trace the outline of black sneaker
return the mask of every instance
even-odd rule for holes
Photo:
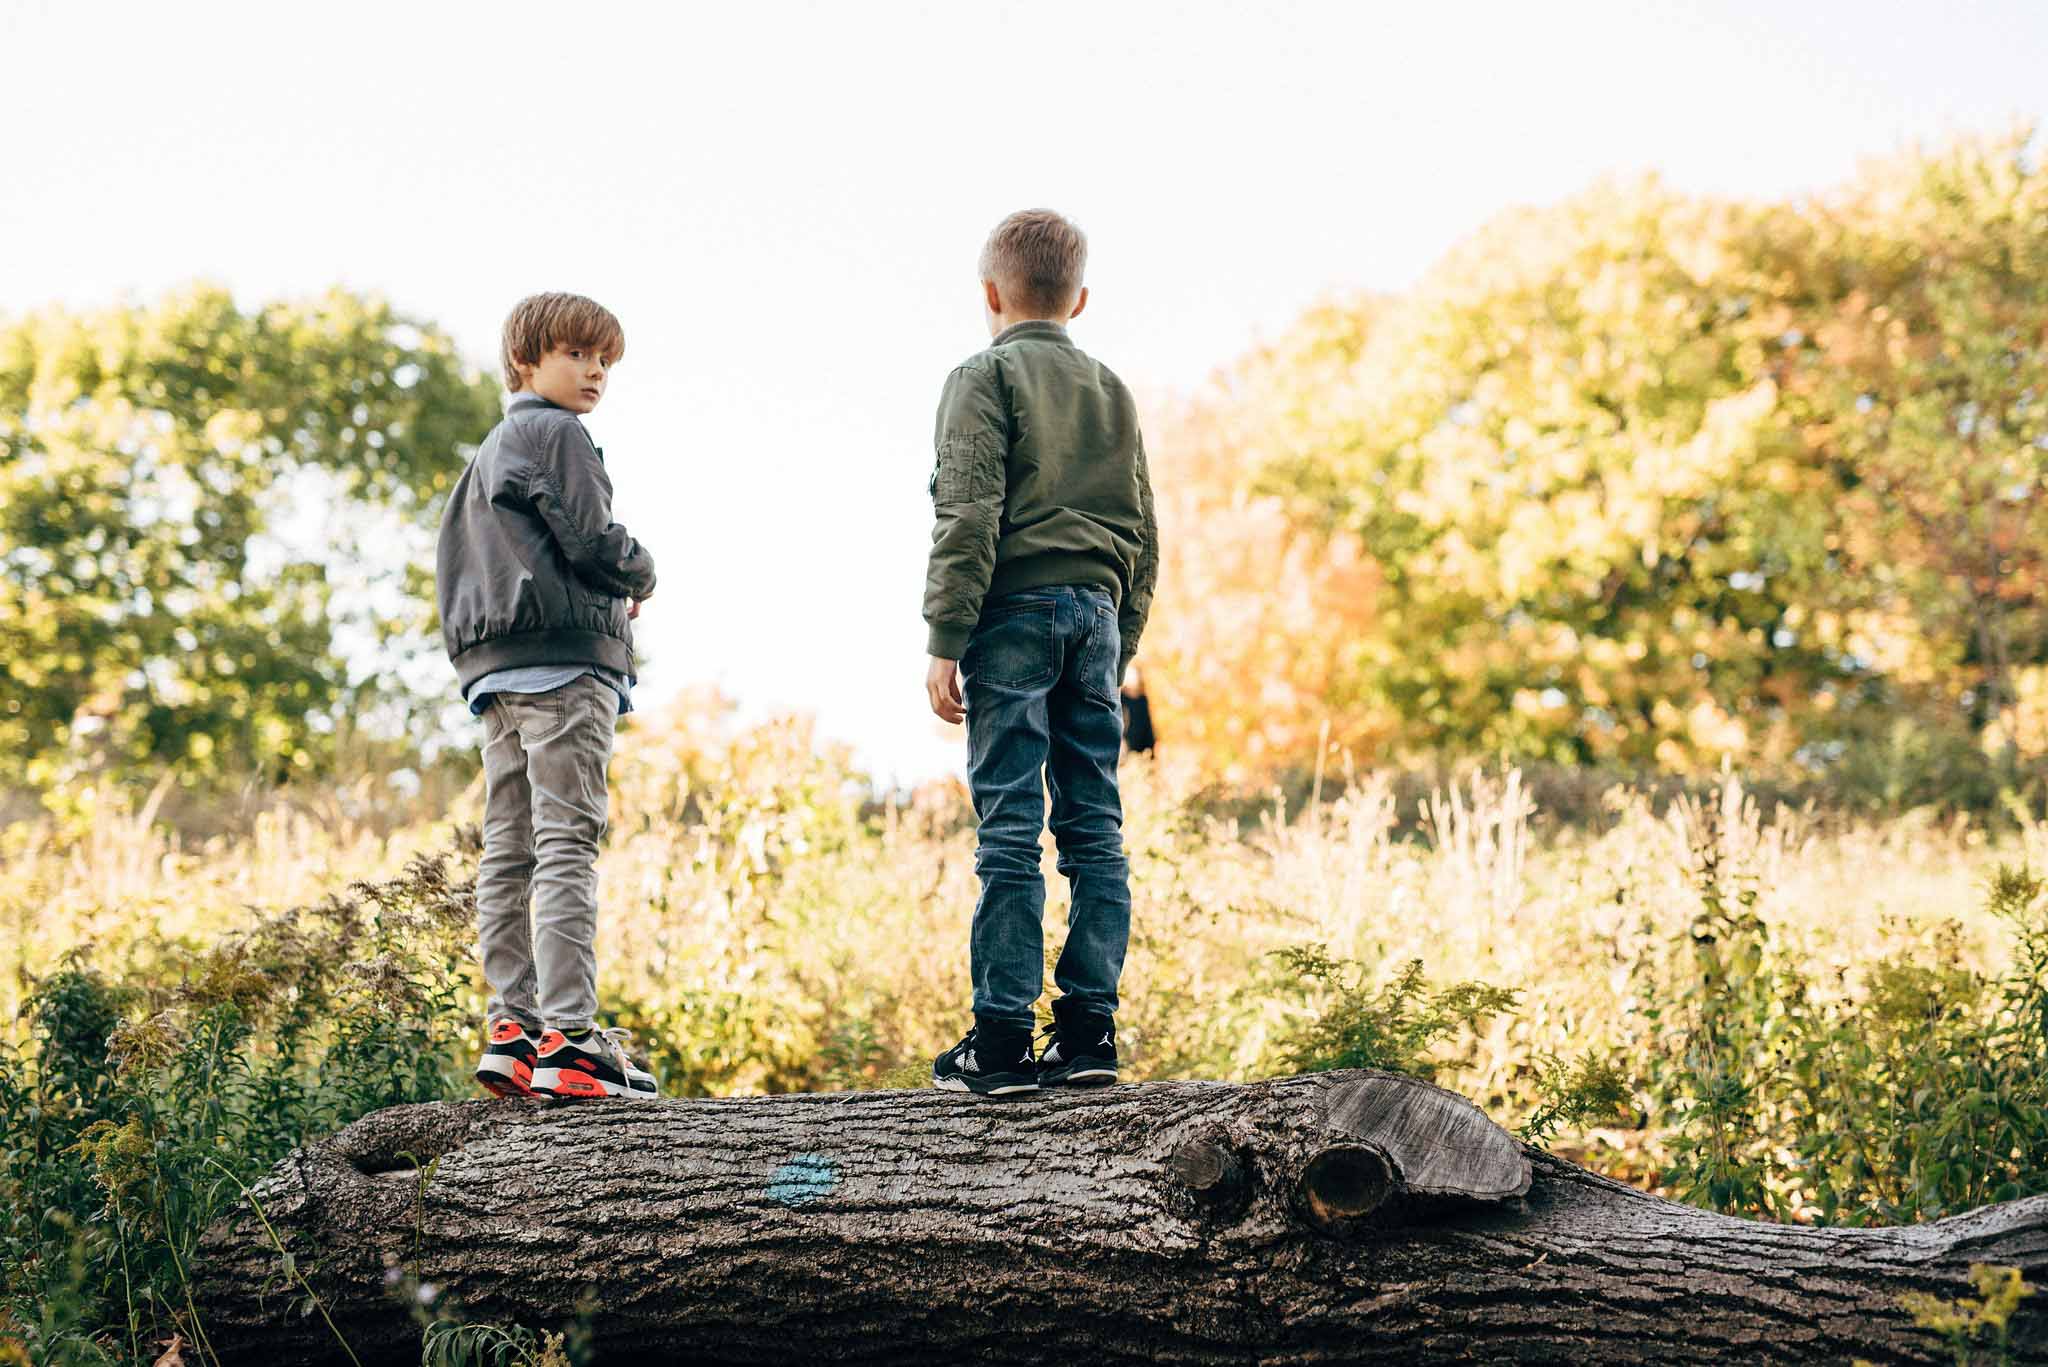
[[[657,1095],[654,1077],[630,1061],[621,1038],[630,1036],[623,1030],[587,1031],[572,1038],[551,1029],[542,1038],[532,1072],[531,1088],[538,1094],[567,1099],[594,1099],[608,1097],[647,1099]]]
[[[1116,1082],[1118,1078],[1118,1058],[1113,1017],[1096,1014],[1074,1014],[1063,1020],[1056,1015],[1055,1021],[1043,1032],[1052,1039],[1039,1058],[1040,1080],[1043,1086],[1099,1086]]]
[[[980,1095],[999,1096],[1038,1092],[1039,1078],[1029,1030],[982,1031],[978,1027],[969,1030],[962,1040],[933,1060],[932,1084],[939,1089],[970,1091]]]
[[[533,1097],[532,1077],[539,1043],[517,1019],[501,1017],[490,1022],[486,1047],[475,1070],[475,1077],[480,1085],[501,1098]]]

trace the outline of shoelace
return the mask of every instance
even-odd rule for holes
[[[631,1029],[623,1027],[606,1027],[597,1032],[614,1046],[623,1060],[629,1063],[633,1062],[633,1057],[629,1046],[633,1043],[635,1036]]]

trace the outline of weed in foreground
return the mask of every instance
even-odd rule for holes
[[[400,877],[265,920],[188,958],[175,982],[119,983],[75,957],[37,985],[29,999],[29,1037],[0,1060],[0,1247],[0,1311],[30,1363],[65,1364],[147,1360],[151,1347],[181,1334],[199,1362],[215,1361],[190,1285],[191,1256],[202,1233],[254,1179],[299,1144],[381,1106],[454,1095],[468,1015],[459,1010],[470,918],[465,888],[451,881],[445,859],[419,859]]]
[[[2037,1289],[2025,1281],[2018,1267],[1973,1263],[1969,1275],[1977,1296],[1949,1300],[1921,1293],[1907,1293],[1900,1300],[1919,1327],[1939,1335],[1957,1367],[1968,1367],[1980,1361],[1999,1367],[2009,1362],[2009,1321],[2023,1300],[2035,1294]],[[1986,1354],[1981,1359],[1977,1353],[1981,1345]]]
[[[1663,1179],[1681,1199],[1733,1213],[1854,1225],[1911,1223],[2048,1190],[2048,883],[2021,866],[2000,866],[1983,889],[1986,912],[2011,928],[2015,950],[2006,968],[1989,973],[1968,963],[1959,927],[1946,921],[1925,932],[1917,946],[1843,975],[1845,991],[1825,994],[1756,908],[1753,874],[1737,867],[1712,810],[1697,814],[1694,870],[1699,903],[1688,948],[1666,978],[1648,970],[1637,988],[1652,1026],[1641,1061],[1653,1112],[1668,1128],[1672,1156]]]

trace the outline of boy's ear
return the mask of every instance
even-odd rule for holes
[[[1090,295],[1085,284],[1080,290],[1069,316],[1071,318],[1080,316],[1088,301]]]
[[[998,284],[993,280],[986,279],[981,282],[983,287],[985,300],[988,310],[994,314],[1002,314],[1002,304]]]

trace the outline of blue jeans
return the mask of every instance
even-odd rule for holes
[[[980,830],[975,865],[982,887],[971,930],[973,1008],[978,1024],[1032,1027],[1043,976],[1043,882],[1040,847],[1049,787],[1059,870],[1070,882],[1072,901],[1068,934],[1055,969],[1060,1013],[1113,1014],[1129,933],[1130,903],[1118,779],[1122,724],[1117,673],[1121,653],[1116,608],[1111,596],[1099,588],[1055,586],[1011,593],[987,600],[961,660],[969,747],[969,781]]]

